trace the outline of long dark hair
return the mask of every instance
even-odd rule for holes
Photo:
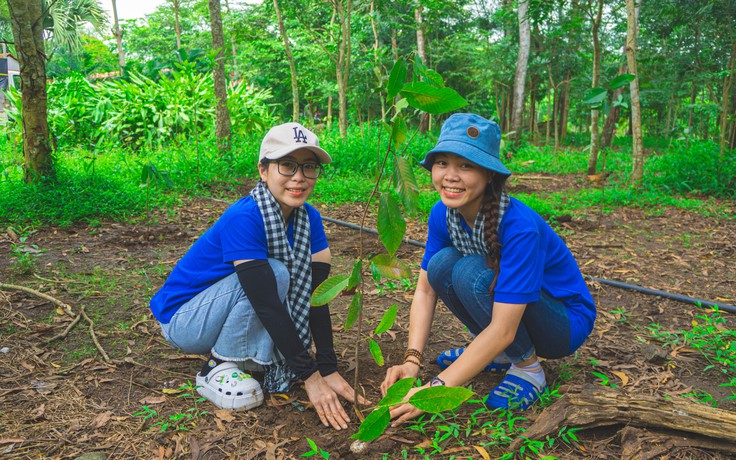
[[[500,215],[499,210],[501,198],[505,182],[508,176],[502,174],[494,173],[486,186],[484,193],[480,212],[482,213],[485,219],[484,224],[484,234],[489,251],[486,257],[486,261],[488,265],[494,272],[494,278],[490,286],[489,291],[493,292],[499,275],[500,267],[500,258],[501,244],[498,237],[498,227]]]

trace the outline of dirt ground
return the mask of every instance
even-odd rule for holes
[[[77,324],[58,304],[27,291],[0,289],[0,458],[15,459],[132,458],[254,459],[298,458],[309,450],[308,437],[334,459],[395,458],[423,458],[414,446],[427,447],[433,434],[400,428],[390,429],[358,455],[348,449],[358,425],[356,414],[347,432],[322,428],[301,387],[288,396],[272,396],[258,409],[242,412],[220,411],[205,401],[198,404],[180,388],[193,380],[203,357],[179,354],[161,338],[159,326],[150,314],[146,303],[187,248],[224,210],[228,203],[207,199],[191,199],[182,210],[156,210],[145,222],[133,224],[104,222],[99,227],[41,228],[26,241],[45,251],[35,256],[35,273],[19,274],[13,265],[18,255],[11,250],[19,235],[0,231],[0,282],[32,288],[67,304],[73,315],[84,313]],[[577,394],[593,389],[606,390],[630,399],[644,398],[651,407],[673,400],[696,404],[692,394],[709,395],[725,413],[734,416],[733,388],[720,386],[736,376],[723,374],[688,344],[653,342],[648,327],[656,323],[662,331],[690,330],[704,310],[691,304],[589,281],[600,311],[594,333],[574,357],[544,363],[549,381],[562,384],[559,393]],[[604,215],[593,209],[575,216],[552,216],[586,275],[731,305],[736,304],[736,226],[733,219],[719,219],[672,208],[660,212],[624,208]],[[606,420],[608,407],[589,408],[599,419],[576,434],[580,442],[572,446],[558,441],[545,452],[560,458],[648,458],[717,459],[734,458],[733,443],[702,437],[653,422]],[[388,306],[399,303],[399,317],[393,329],[377,338],[388,364],[399,363],[405,351],[411,288],[402,284],[374,286],[369,280],[365,299],[366,330],[373,329]],[[348,298],[340,298],[331,304],[340,371],[352,383],[355,342],[363,343],[359,356],[361,390],[373,401],[380,400],[379,385],[385,372],[371,360],[364,341],[358,341],[355,329],[343,332]],[[439,371],[432,358],[443,350],[464,345],[470,338],[445,307],[440,304],[421,377],[428,378]],[[325,224],[334,258],[333,273],[347,273],[362,242],[357,230],[329,223]],[[477,426],[463,445],[455,442],[430,458],[497,458],[509,450],[508,446],[479,448],[488,438]],[[580,177],[518,176],[511,183],[510,193],[546,193],[585,186]],[[324,216],[357,224],[362,211],[359,206],[318,207]],[[479,399],[501,380],[499,375],[481,374],[471,384]],[[416,270],[424,249],[404,243],[398,254]],[[527,428],[551,414],[538,407],[521,414],[517,423]],[[424,241],[424,225],[419,219],[409,221],[408,238]],[[375,236],[362,234],[365,254],[381,251]],[[734,216],[734,202],[709,203]],[[457,420],[469,421],[472,409],[462,408]],[[723,312],[727,327],[733,328],[736,316]],[[700,404],[706,413],[718,418],[712,405]],[[641,452],[632,456],[632,435]],[[163,421],[172,424],[162,432]],[[724,422],[723,431],[734,427]]]

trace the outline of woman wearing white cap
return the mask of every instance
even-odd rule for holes
[[[441,197],[430,212],[426,247],[417,286],[411,307],[408,347],[403,364],[390,367],[381,386],[383,392],[400,378],[417,376],[423,360],[423,352],[430,334],[436,302],[439,297],[475,337],[467,347],[444,352],[436,359],[442,370],[428,385],[461,386],[482,371],[507,372],[503,381],[489,393],[485,401],[489,407],[524,410],[536,401],[546,388],[545,375],[537,357],[553,359],[570,355],[581,346],[592,330],[596,314],[595,305],[573,256],[562,240],[537,213],[504,192],[504,183],[511,173],[499,160],[501,134],[498,125],[474,114],[453,114],[444,124],[437,144],[424,158],[421,165],[431,171],[433,185]],[[397,425],[422,413],[406,403],[391,409],[391,415]]]
[[[338,372],[328,306],[310,308],[309,301],[312,291],[329,276],[331,255],[319,212],[306,202],[330,157],[319,145],[318,137],[298,123],[287,123],[272,128],[263,139],[258,164],[260,179],[250,194],[230,206],[208,231],[199,238],[177,264],[163,286],[152,298],[150,305],[167,341],[184,352],[211,355],[196,377],[197,391],[218,407],[232,409],[250,409],[263,403],[262,387],[248,372],[263,372],[263,387],[270,393],[287,392],[296,380],[303,380],[307,394],[323,424],[339,430],[346,428],[349,419],[337,396],[352,399],[354,391]],[[315,358],[310,353],[313,338],[316,350]]]

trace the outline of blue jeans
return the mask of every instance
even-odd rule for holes
[[[491,323],[493,310],[493,296],[489,289],[494,277],[494,272],[487,264],[484,256],[478,255],[463,256],[455,247],[447,247],[435,254],[429,261],[427,271],[429,283],[437,294],[452,312],[468,329],[473,335],[477,335]],[[505,353],[511,362],[518,363],[525,361],[535,354],[544,358],[560,358],[570,355],[570,322],[565,304],[542,291],[539,300],[528,304],[523,315],[513,342],[506,348]]]
[[[200,354],[210,354],[226,361],[243,362],[246,369],[257,369],[250,362],[260,365],[272,364],[275,358],[273,341],[257,316],[249,300],[241,287],[237,274],[233,273],[209,287],[180,307],[168,324],[161,324],[164,337],[173,346],[187,353]],[[290,279],[288,270],[282,262],[269,258],[269,263],[275,274],[280,298],[284,302],[288,292]]]

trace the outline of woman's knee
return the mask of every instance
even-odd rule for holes
[[[270,258],[269,257],[268,261],[272,269],[276,279],[278,290],[279,297],[282,301],[285,300],[289,290],[290,284],[290,273],[288,269],[284,263],[276,259]]]
[[[441,292],[444,286],[450,282],[452,277],[452,273],[455,265],[462,257],[461,253],[454,247],[446,247],[436,253],[430,260],[427,267],[427,276],[431,287],[437,292]]]
[[[452,283],[456,290],[461,293],[474,293],[487,292],[494,276],[493,271],[487,264],[484,256],[480,255],[470,255],[462,258],[456,263],[452,272]]]

